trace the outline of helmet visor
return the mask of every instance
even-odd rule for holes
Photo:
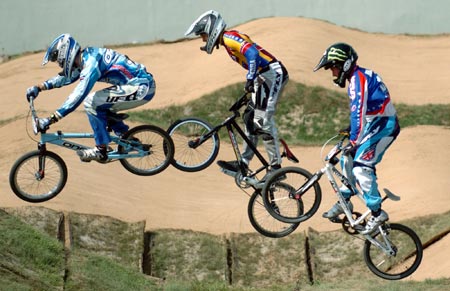
[[[330,69],[332,64],[329,62],[328,61],[326,54],[324,54],[319,61],[319,62],[315,67],[313,70],[314,72],[322,68],[323,67],[325,67],[325,69]]]
[[[214,22],[217,18],[219,14],[215,11],[211,10],[207,11],[198,17],[191,25],[185,33],[185,37],[193,33],[198,36],[202,33],[206,33],[209,34],[210,27],[214,27]]]
[[[66,35],[67,34],[63,34],[59,36],[50,44],[50,45],[48,48],[46,53],[43,59],[42,66],[43,66],[49,62],[49,61],[54,62],[58,61],[59,50],[58,45],[59,44],[61,40],[63,40]],[[59,62],[58,62],[61,67],[63,66],[63,64]]]

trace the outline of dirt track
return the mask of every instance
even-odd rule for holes
[[[231,178],[220,173],[216,164],[199,173],[184,173],[172,168],[155,177],[138,177],[126,172],[118,162],[107,166],[94,163],[82,164],[72,152],[55,150],[64,158],[69,169],[69,180],[61,196],[40,205],[54,209],[108,215],[128,221],[146,220],[147,229],[170,228],[190,229],[218,234],[233,232],[253,232],[246,213],[248,199],[234,184]],[[239,27],[268,50],[280,58],[289,70],[291,79],[311,85],[319,85],[334,89],[328,72],[312,73],[312,69],[328,45],[338,40],[352,43],[359,54],[360,65],[371,68],[380,73],[390,90],[394,103],[419,104],[450,104],[450,98],[450,53],[450,36],[419,37],[372,34],[340,28],[323,22],[293,18],[260,19]],[[450,129],[441,127],[422,126],[404,129],[396,142],[385,156],[378,169],[380,187],[388,188],[403,197],[400,202],[387,203],[385,207],[393,221],[430,214],[442,213],[450,210],[449,180],[450,168]],[[183,103],[227,85],[245,80],[245,72],[230,60],[223,48],[208,56],[199,50],[200,39],[178,43],[119,49],[140,63],[144,63],[155,76],[157,83],[156,98],[145,108],[154,108]],[[43,52],[0,64],[0,82],[3,105],[0,109],[1,120],[19,118],[13,122],[0,127],[4,139],[0,145],[1,169],[4,174],[0,175],[0,206],[7,207],[29,205],[15,197],[9,187],[8,174],[12,164],[18,157],[36,146],[26,135],[24,118],[27,110],[24,94],[27,87],[44,80],[57,72],[55,66],[40,67]],[[450,253],[447,238],[427,251],[422,266],[413,279],[433,278],[441,276],[450,277]],[[40,109],[50,112],[57,108],[74,87],[43,93],[37,103]],[[313,172],[320,167],[320,148],[310,147],[292,149],[301,160],[301,166]],[[81,107],[78,111],[52,127],[69,131],[90,129]],[[323,231],[336,229],[335,225],[330,224],[317,215],[300,227],[298,232],[310,227]],[[324,198],[319,214],[335,203],[327,184],[322,183]],[[233,155],[228,145],[222,144],[219,159],[230,159]],[[442,271],[435,272],[428,266],[442,266]],[[290,28],[289,33],[284,29],[288,24]]]

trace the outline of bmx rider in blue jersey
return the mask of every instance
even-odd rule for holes
[[[37,123],[39,130],[48,129],[50,125],[62,119],[72,112],[83,102],[89,121],[94,133],[96,147],[76,151],[82,161],[88,162],[92,160],[101,161],[107,160],[107,147],[110,141],[110,136],[107,130],[108,120],[114,120],[108,124],[117,136],[124,134],[129,128],[116,113],[120,111],[137,107],[149,102],[155,94],[155,82],[152,75],[148,73],[144,65],[134,62],[126,56],[111,49],[92,47],[81,48],[78,42],[69,34],[62,34],[51,43],[44,57],[42,65],[55,61],[62,69],[58,75],[27,89],[27,99],[36,98],[41,91],[63,87],[79,81],[76,87],[61,106],[47,118],[39,118]],[[104,82],[112,85],[99,91],[91,92],[93,86],[98,82]]]

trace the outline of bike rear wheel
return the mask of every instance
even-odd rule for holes
[[[42,154],[39,150],[36,150],[28,153],[19,158],[14,164],[10,172],[9,181],[12,191],[21,199],[25,201],[34,203],[43,202],[51,199],[58,195],[64,187],[66,183],[68,175],[67,168],[65,162],[55,153],[48,151]]]
[[[168,129],[168,133],[172,138],[175,144],[176,152],[172,164],[174,167],[182,171],[189,172],[196,172],[204,169],[211,165],[218,155],[220,144],[219,135],[215,133],[201,144],[197,146],[195,144],[201,137],[212,129],[212,126],[207,122],[197,118],[187,118],[175,121]]]
[[[379,232],[372,237],[384,248],[387,246],[387,242],[391,244],[395,252],[394,254],[388,254],[381,248],[375,245],[368,240],[365,241],[364,250],[364,258],[367,265],[372,272],[383,279],[392,280],[398,280],[406,277],[412,274],[419,266],[421,262],[423,254],[423,247],[420,239],[414,231],[404,225],[392,223],[393,224],[385,224],[382,228],[388,233],[385,237]]]
[[[319,207],[321,202],[321,189],[318,181],[313,182],[309,187],[300,194],[296,194],[296,191],[305,185],[305,183],[311,179],[312,174],[304,169],[297,167],[285,167],[272,173],[266,182],[265,182],[262,193],[264,204],[269,213],[275,218],[286,223],[297,223],[302,222],[310,218],[315,214]],[[298,205],[300,202],[302,206],[302,211],[298,213]]]
[[[140,158],[133,157],[122,159],[120,161],[124,168],[130,172],[137,175],[146,176],[154,175],[159,173],[166,169],[170,164],[174,155],[174,145],[172,139],[165,130],[153,125],[143,125],[132,128],[123,135],[122,139],[129,140],[132,146],[131,151],[142,150],[148,152],[148,154]],[[118,153],[125,153],[130,152],[130,148],[120,145],[118,147]]]
[[[285,223],[278,220],[271,216],[268,212],[264,205],[260,190],[256,190],[250,198],[248,206],[248,214],[250,222],[255,229],[261,234],[268,237],[275,238],[279,238],[284,237],[290,234],[296,230],[300,223]],[[300,203],[299,204],[298,211],[301,212],[302,210]]]

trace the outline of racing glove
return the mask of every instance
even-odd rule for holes
[[[50,125],[55,123],[59,120],[57,116],[54,114],[47,118],[38,118],[36,121],[39,133],[40,132],[42,132],[48,129],[49,129]]]
[[[38,95],[41,90],[38,86],[31,86],[33,87],[29,87],[26,92],[27,101],[29,102],[30,100],[30,98],[37,98]]]
[[[247,79],[247,81],[245,85],[245,88],[244,88],[247,93],[253,93],[255,92],[254,87],[254,80]]]
[[[347,136],[350,136],[350,125],[346,128],[342,128],[344,129],[339,130],[339,135],[345,136],[349,137]]]
[[[342,149],[343,155],[348,155],[352,157],[354,157],[358,147],[356,145],[353,141],[351,141]]]

